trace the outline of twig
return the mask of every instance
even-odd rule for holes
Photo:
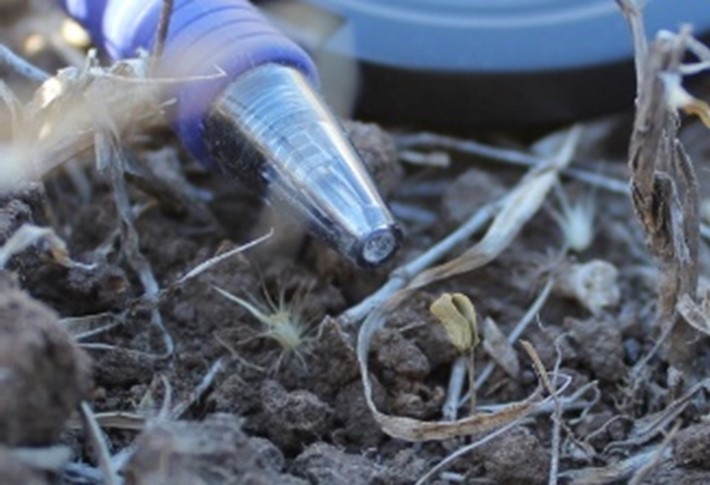
[[[122,249],[130,266],[138,275],[144,290],[144,298],[150,302],[157,302],[159,295],[160,289],[149,262],[140,251],[139,242],[139,236],[133,224],[134,218],[133,210],[130,204],[124,174],[124,158],[127,154],[122,149],[115,135],[111,136],[106,135],[110,131],[107,124],[105,130],[98,130],[95,136],[95,144],[97,164],[100,170],[107,175],[113,187],[114,200],[121,219],[120,225],[121,231]],[[172,337],[164,325],[162,315],[157,305],[153,304],[151,308],[151,322],[160,332],[163,337],[164,352],[162,355],[167,358],[174,352],[174,343]]]
[[[217,376],[225,369],[221,358],[215,361],[203,377],[200,382],[190,393],[186,400],[175,405],[170,413],[170,419],[179,419],[183,416],[185,412],[202,398],[213,384]]]
[[[595,484],[599,485],[620,482],[628,478],[636,471],[652,460],[657,453],[660,446],[653,446],[642,450],[636,454],[622,461],[603,467],[591,467],[565,471],[559,474],[560,478],[570,479],[572,483],[591,485]]]
[[[170,26],[174,4],[174,0],[163,0],[162,7],[156,32],[151,62],[150,71],[151,75],[155,75],[159,63],[162,57],[164,50],[168,32]]]
[[[174,284],[178,286],[182,285],[189,280],[197,276],[210,269],[214,266],[235,255],[245,251],[271,238],[274,232],[271,228],[269,232],[262,236],[245,244],[221,254],[217,255],[198,265],[179,278]]]
[[[554,410],[551,416],[553,427],[551,436],[551,458],[548,482],[549,485],[557,485],[558,479],[561,441],[562,419],[563,408],[554,383],[550,383],[549,391],[553,397],[553,404]],[[557,355],[553,370],[553,377],[552,382],[556,383],[558,379],[562,358],[562,352],[560,346],[561,339],[566,336],[563,334],[555,340],[554,344]]]
[[[593,381],[586,384],[578,389],[572,394],[568,396],[563,396],[559,398],[560,406],[563,411],[567,411],[586,410],[598,403],[601,397],[601,393],[597,386],[597,382]],[[536,407],[534,411],[529,414],[533,416],[548,414],[554,412],[554,402],[550,401]],[[499,411],[505,405],[498,404],[478,405],[478,411],[493,412]],[[594,399],[583,401],[579,399],[592,389],[594,392]]]
[[[575,125],[568,130],[557,151],[547,162],[532,169],[504,199],[505,203],[492,222],[483,238],[461,255],[441,265],[424,271],[416,276],[408,285],[409,291],[424,287],[435,282],[468,272],[486,265],[498,257],[512,242],[523,228],[541,207],[549,192],[559,181],[559,172],[571,163],[583,130],[582,125]]]
[[[640,429],[634,430],[633,436],[625,440],[610,443],[604,450],[605,454],[609,454],[630,447],[643,445],[652,439],[681,414],[690,403],[695,394],[702,390],[710,390],[710,379],[706,379],[695,384],[680,397],[672,402],[649,423]]]
[[[365,318],[374,308],[404,287],[418,274],[442,258],[462,242],[467,240],[482,228],[491,219],[504,203],[504,198],[481,207],[467,221],[451,234],[433,246],[429,250],[407,263],[392,271],[388,281],[380,288],[358,304],[345,311],[339,318],[343,322],[344,326],[353,325]]]
[[[104,484],[104,475],[99,469],[84,463],[78,462],[70,462],[65,465],[62,470],[62,478],[68,483],[87,483]]]
[[[442,412],[443,418],[450,421],[454,421],[457,416],[464,381],[467,375],[468,356],[464,355],[459,355],[453,363],[450,375],[446,399],[442,408]]]
[[[100,467],[104,474],[104,483],[107,485],[119,485],[121,482],[116,470],[112,465],[111,458],[106,441],[100,428],[94,417],[93,413],[90,407],[86,402],[82,402],[80,408],[86,431],[90,439],[95,455]]]
[[[16,74],[36,87],[40,85],[50,77],[49,74],[35,66],[16,54],[4,45],[0,44],[0,78],[4,78],[10,71]]]
[[[523,227],[537,211],[552,187],[557,183],[559,172],[571,162],[582,132],[581,126],[574,126],[569,131],[557,153],[529,171],[509,194],[496,201],[484,206],[460,227],[421,256],[392,272],[387,283],[376,292],[359,304],[343,313],[340,317],[343,326],[352,326],[364,318],[387,300],[393,301],[397,292],[407,286],[407,292],[423,287],[436,281],[469,271],[486,264],[497,257],[512,241]],[[482,227],[493,216],[493,222],[486,234],[479,242],[457,258],[431,269],[427,268]]]
[[[688,345],[697,335],[689,325],[676,325],[680,319],[676,308],[679,298],[687,294],[692,298],[696,297],[698,277],[698,249],[700,232],[698,182],[691,162],[677,136],[679,121],[675,106],[669,99],[669,88],[665,81],[670,77],[680,79],[680,69],[690,37],[689,28],[682,28],[679,34],[661,32],[650,46],[646,42],[641,3],[633,0],[618,0],[629,22],[634,41],[637,75],[636,115],[629,149],[629,165],[632,201],[636,214],[644,229],[648,248],[659,263],[662,277],[659,290],[656,326],[663,330],[672,328],[665,356],[671,365],[688,373],[690,382],[698,380],[702,371],[697,369],[699,345]]]
[[[528,167],[536,166],[545,162],[546,158],[514,150],[496,147],[469,140],[465,140],[446,135],[425,132],[414,134],[397,136],[396,141],[401,148],[405,149],[413,146],[422,145],[435,146],[506,163],[517,166]],[[560,173],[564,176],[617,194],[628,194],[628,186],[624,181],[600,174],[573,167],[567,167]]]
[[[554,286],[554,278],[550,276],[537,297],[511,332],[507,339],[510,344],[515,344],[525,331],[529,325],[538,315],[542,308],[545,304]],[[493,372],[495,368],[495,363],[491,361],[487,363],[478,377],[475,384],[475,389],[481,389]],[[464,397],[463,403],[468,399],[468,395]]]
[[[389,204],[390,209],[399,221],[407,222],[421,226],[429,226],[435,223],[439,219],[439,215],[436,212],[419,207],[415,205],[396,201],[391,201]]]
[[[460,448],[450,454],[433,467],[418,480],[415,485],[424,485],[437,474],[443,471],[448,467],[452,465],[454,461],[481,446],[489,442],[513,428],[521,422],[523,418],[521,417],[491,432],[478,440],[475,441],[470,444]]]
[[[642,466],[637,470],[629,481],[629,485],[641,485],[650,474],[666,459],[670,458],[670,451],[669,446],[672,442],[680,428],[682,422],[679,420],[665,437],[662,442],[648,462]]]

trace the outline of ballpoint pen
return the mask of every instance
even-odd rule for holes
[[[397,249],[400,231],[340,124],[317,93],[317,71],[307,54],[268,23],[247,0],[175,0],[158,72],[159,77],[185,81],[166,84],[166,96],[177,101],[171,123],[185,147],[202,163],[234,177],[304,226],[310,232],[362,267],[375,267],[389,259]],[[60,5],[89,32],[94,43],[114,59],[134,57],[139,49],[149,50],[154,46],[163,0],[59,0]]]

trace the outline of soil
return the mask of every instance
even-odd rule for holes
[[[348,121],[347,130],[392,206],[416,208],[422,216],[401,217],[404,243],[394,260],[378,270],[361,271],[298,229],[280,222],[275,214],[231,180],[201,168],[185,154],[166,127],[124,141],[133,158],[156,173],[165,186],[147,188],[145,179],[128,184],[131,204],[139,209],[135,224],[139,248],[162,290],[156,300],[146,299],[140,277],[116,234],[121,226],[110,182],[95,169],[91,152],[81,154],[82,164],[55,170],[40,184],[0,198],[0,243],[4,243],[23,223],[51,226],[66,243],[71,258],[84,265],[61,266],[40,243],[12,258],[0,280],[0,483],[99,483],[100,468],[87,435],[77,426],[79,404],[86,401],[103,427],[111,456],[128,455],[119,472],[126,483],[412,484],[454,450],[480,436],[438,442],[410,443],[388,437],[373,418],[363,394],[355,348],[356,329],[344,326],[338,316],[386,283],[389,273],[459,227],[481,205],[501,196],[523,175],[525,169],[449,150],[447,168],[402,163],[396,143],[397,128]],[[642,381],[634,380],[631,369],[654,347],[659,331],[652,327],[659,275],[627,197],[564,180],[564,189],[572,199],[591,194],[596,210],[593,241],[588,248],[564,258],[575,262],[606,261],[618,270],[619,302],[594,313],[565,293],[554,292],[523,336],[536,350],[545,366],[572,377],[566,396],[596,381],[597,395],[587,407],[565,409],[560,464],[562,477],[583,481],[575,472],[613,466],[654,447],[665,457],[643,483],[710,483],[710,432],[705,417],[710,409],[704,389],[694,394],[656,434],[638,432],[679,398],[689,385],[657,355]],[[389,315],[387,327],[377,335],[369,357],[377,406],[390,414],[432,421],[441,419],[451,368],[458,354],[428,306],[444,292],[462,292],[474,302],[480,323],[489,316],[507,336],[542,288],[546,276],[557,267],[564,236],[548,209],[560,204],[552,197],[497,260],[480,269],[421,289]],[[549,412],[533,416],[457,460],[432,483],[547,483],[552,456],[552,422]],[[628,113],[593,125],[606,129],[591,147],[580,149],[578,164],[625,181],[626,146],[618,143],[619,131],[630,126]],[[520,365],[520,374],[511,376],[498,366],[476,397],[480,407],[525,399],[538,383],[530,360],[517,341],[512,345]],[[281,311],[304,332],[286,346],[249,309],[225,297],[218,288],[271,312]],[[17,448],[69,446],[70,464],[57,468],[15,458]],[[182,285],[175,282],[197,265],[266,233],[274,225],[274,237],[255,248],[224,260]],[[499,145],[528,151],[527,134],[507,133]],[[13,48],[19,44],[14,27],[25,14],[16,14],[0,38]],[[689,148],[699,167],[708,158],[708,142]],[[167,355],[165,334],[153,319],[156,308],[175,348]],[[30,59],[51,70],[58,58],[39,53]],[[477,348],[474,368],[482,369],[493,359]],[[108,424],[108,414],[134,417]],[[481,234],[453,251],[458,255]],[[612,483],[598,478],[584,483]],[[616,473],[617,483],[629,477]],[[77,172],[87,185],[77,184]]]

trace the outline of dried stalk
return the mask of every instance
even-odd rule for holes
[[[679,124],[678,115],[669,101],[669,94],[663,76],[673,75],[680,76],[681,65],[690,37],[689,29],[684,27],[678,35],[660,34],[653,43],[647,45],[639,3],[633,0],[618,0],[630,24],[636,52],[637,85],[636,115],[629,150],[629,161],[631,196],[635,212],[645,231],[647,246],[659,263],[662,275],[657,306],[657,326],[670,336],[664,350],[666,358],[671,365],[688,373],[691,381],[697,380],[701,370],[695,368],[700,360],[697,333],[688,325],[676,325],[680,319],[676,306],[682,295],[688,295],[695,300],[698,280],[699,210],[697,179],[691,162],[677,137]]]

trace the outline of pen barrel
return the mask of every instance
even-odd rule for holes
[[[267,22],[255,7],[245,0],[175,0],[164,50],[156,76],[175,80],[166,84],[166,97],[177,101],[172,121],[184,145],[203,163],[210,164],[210,158],[203,142],[203,120],[208,113],[214,100],[241,74],[263,64],[274,63],[298,69],[314,86],[318,83],[315,66],[304,51]],[[60,5],[89,32],[95,44],[115,60],[136,56],[140,49],[150,51],[154,46],[163,0],[58,0]]]

